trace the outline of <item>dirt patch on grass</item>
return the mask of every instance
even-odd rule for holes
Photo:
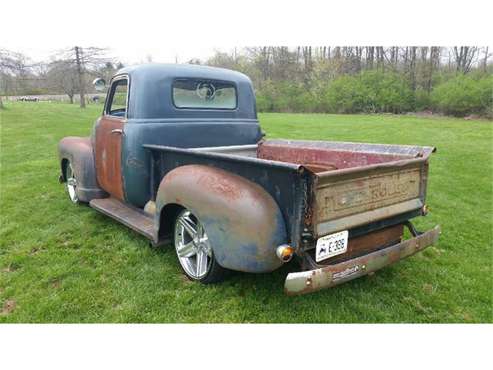
[[[51,287],[55,289],[56,289],[60,288],[61,284],[61,279],[53,279],[51,282]]]
[[[436,289],[432,284],[427,283],[423,285],[423,291],[428,294],[431,294],[435,293]]]
[[[1,272],[9,273],[12,272],[16,271],[19,267],[18,265],[14,264],[9,264],[9,265],[3,268],[2,268]]]
[[[15,309],[16,305],[16,301],[11,299],[10,300],[6,300],[3,306],[2,310],[0,314],[4,316],[9,314]]]
[[[40,252],[40,248],[36,247],[33,247],[30,252],[29,254],[32,256],[33,255],[35,255],[39,253]]]

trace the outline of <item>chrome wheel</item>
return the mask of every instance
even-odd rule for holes
[[[79,201],[77,194],[76,187],[77,189],[77,181],[71,164],[70,161],[67,165],[66,174],[66,186],[67,190],[70,200],[74,203],[78,203]]]
[[[197,280],[201,280],[207,276],[211,269],[213,258],[212,248],[205,230],[203,226],[195,216],[188,210],[183,210],[178,216],[175,223],[175,236],[174,234],[175,247],[180,264],[187,275],[191,278]]]

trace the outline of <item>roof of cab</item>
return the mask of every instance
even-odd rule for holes
[[[232,81],[237,82],[250,82],[250,79],[242,73],[227,69],[207,66],[187,64],[168,64],[150,63],[148,64],[144,64],[126,67],[119,70],[115,75],[128,74],[132,79],[132,76],[136,76],[143,77],[147,80],[155,78],[161,78],[165,76],[185,78],[201,78]]]
[[[127,115],[127,119],[198,118],[256,119],[255,98],[251,81],[247,76],[239,72],[226,69],[197,65],[179,64],[143,64],[120,69],[115,76],[122,75],[128,75],[130,80],[130,89]],[[190,109],[180,109],[174,106],[171,94],[173,81],[182,78],[189,78],[227,81],[233,83],[237,86],[237,109],[211,109],[207,110],[198,108]]]

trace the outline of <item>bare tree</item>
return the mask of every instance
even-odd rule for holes
[[[4,107],[2,99],[2,93],[6,91],[6,81],[8,77],[15,76],[13,77],[22,75],[25,71],[27,67],[26,63],[27,59],[23,54],[14,52],[4,49],[0,49],[0,109],[3,109]]]
[[[479,47],[462,46],[460,47],[454,47],[453,50],[456,64],[456,68],[457,72],[467,73],[471,70],[472,63],[478,51]]]
[[[483,72],[485,72],[486,74],[487,70],[488,61],[490,54],[488,53],[489,51],[489,47],[486,47],[482,50],[484,50],[484,56],[482,64]]]
[[[55,61],[50,64],[49,69],[47,73],[47,79],[51,87],[57,90],[62,91],[68,96],[71,104],[73,104],[74,100],[74,96],[79,89],[79,85],[78,72],[74,65],[65,61]]]
[[[72,48],[63,50],[58,53],[55,58],[71,65],[75,66],[77,73],[80,101],[80,107],[85,109],[85,93],[86,81],[85,77],[88,71],[100,68],[111,60],[105,56],[106,52],[105,48],[87,47],[85,48],[78,46]]]
[[[417,47],[415,46],[411,46],[410,49],[409,65],[408,67],[412,90],[415,91],[416,89],[416,55]]]
[[[367,69],[371,69],[373,68],[375,49],[375,47],[366,47],[366,67]]]
[[[271,78],[270,72],[271,60],[271,47],[263,46],[265,47],[255,47],[247,48],[247,51],[253,61],[254,66],[259,69],[261,76],[263,82]]]

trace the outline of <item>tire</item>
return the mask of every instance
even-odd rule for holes
[[[80,200],[77,194],[77,180],[76,175],[73,169],[72,165],[70,161],[67,161],[67,163],[65,167],[65,187],[70,200],[75,204],[80,204]]]
[[[206,232],[204,228],[196,216],[189,210],[183,209],[178,214],[175,221],[174,234],[174,243],[176,254],[182,269],[186,276],[191,280],[206,284],[214,283],[222,281],[226,277],[228,270],[219,265],[215,258],[214,253]]]

